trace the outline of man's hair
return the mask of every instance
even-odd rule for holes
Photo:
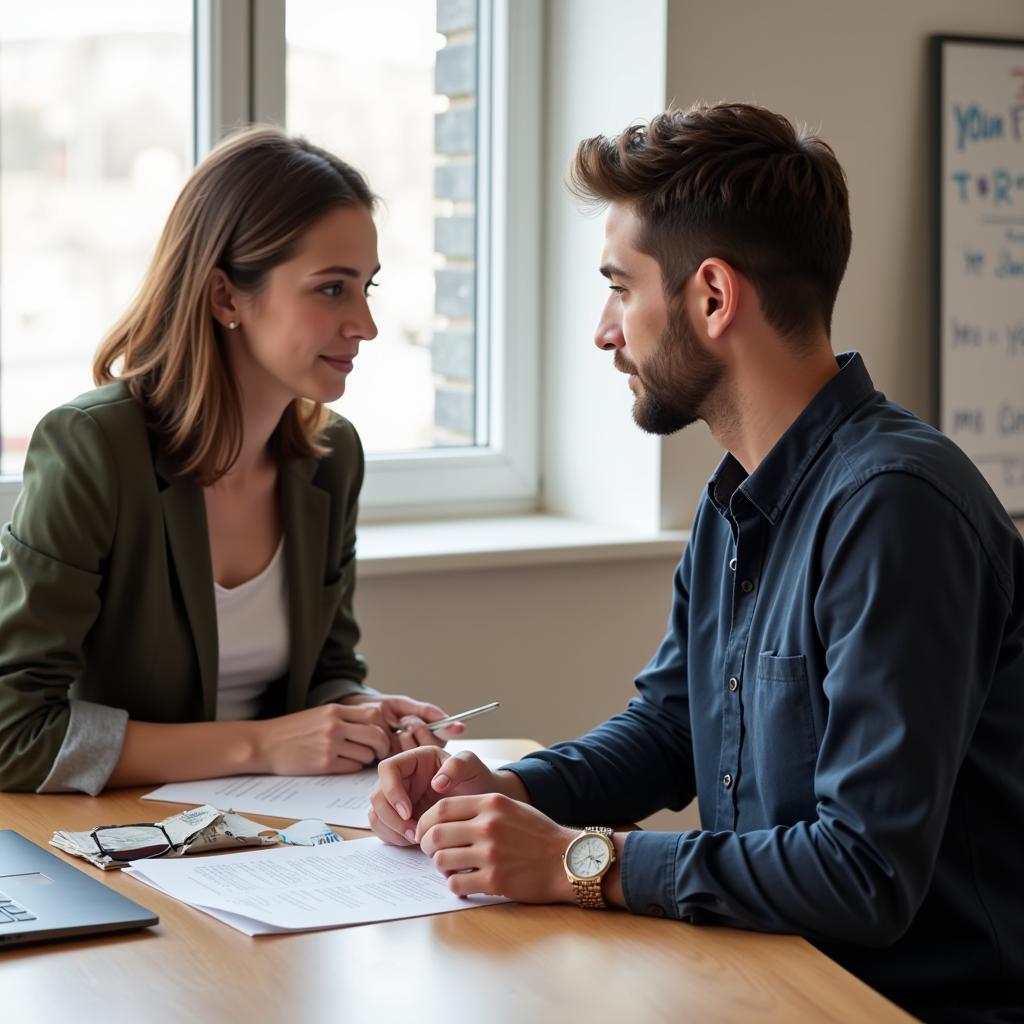
[[[787,118],[760,107],[741,103],[722,103],[664,112],[646,124],[633,125],[614,138],[598,136],[581,141],[569,173],[569,188],[583,201],[630,204],[641,224],[635,247],[655,258],[660,266],[666,295],[672,300],[705,258],[720,257],[752,282],[757,292],[766,321],[782,335],[799,338],[822,328],[828,333],[837,292],[849,257],[851,238],[848,192],[844,173],[829,144],[803,130],[798,132]]]
[[[173,206],[138,295],[104,339],[94,357],[93,376],[98,385],[120,378],[143,408],[164,455],[179,474],[209,485],[229,470],[242,448],[242,403],[224,343],[224,333],[208,308],[212,273],[219,267],[238,289],[253,295],[259,292],[273,268],[293,257],[306,231],[326,214],[340,207],[361,206],[372,212],[377,200],[362,175],[347,163],[300,137],[289,137],[277,128],[252,127],[226,138],[197,166]],[[289,404],[269,443],[279,460],[325,455],[320,434],[330,413],[315,400],[295,399]]]

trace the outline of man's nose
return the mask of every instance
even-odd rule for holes
[[[619,311],[613,304],[617,302],[617,296],[611,295],[603,310],[594,335],[594,344],[604,352],[623,348],[625,344],[621,325],[621,315]]]

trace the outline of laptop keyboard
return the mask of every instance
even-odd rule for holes
[[[18,923],[36,920],[36,915],[15,901],[7,897],[5,893],[0,892],[0,927],[9,924]]]

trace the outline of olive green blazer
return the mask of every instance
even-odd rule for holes
[[[71,697],[126,710],[130,719],[166,723],[211,720],[215,717],[218,670],[217,621],[205,507],[201,488],[192,478],[176,477],[156,454],[141,408],[119,381],[100,388],[50,412],[34,431],[25,466],[23,490],[0,539],[0,790],[35,790],[45,781],[67,733]],[[264,717],[304,709],[313,687],[334,697],[359,690],[367,670],[355,651],[359,633],[352,611],[357,501],[363,475],[363,454],[356,431],[346,420],[338,418],[324,434],[331,453],[320,459],[295,460],[282,466],[279,480],[289,591],[290,661],[288,673],[271,684],[261,712]]]

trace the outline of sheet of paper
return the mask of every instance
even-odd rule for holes
[[[369,797],[377,781],[376,768],[350,774],[294,777],[286,776],[251,775],[168,784],[146,795],[142,799],[189,804],[209,804],[222,810],[289,818],[318,818],[329,824],[357,828],[368,828]],[[500,759],[482,758],[489,767],[497,768],[509,762]]]
[[[394,848],[373,837],[310,848],[279,848],[171,861],[149,860],[134,861],[124,872],[250,935],[321,929],[457,911],[505,902],[505,898],[484,896],[461,898],[451,894],[444,878],[434,867],[431,859],[417,848]]]

